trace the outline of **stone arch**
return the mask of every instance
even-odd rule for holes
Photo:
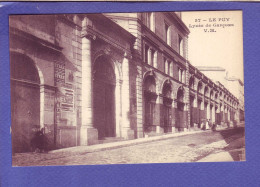
[[[153,76],[146,76],[145,80],[144,78],[143,87],[144,85],[144,90],[147,91],[151,92],[156,93],[156,82]]]
[[[160,85],[159,82],[155,73],[153,70],[152,70],[145,72],[143,76],[143,88],[146,88],[144,87],[145,85],[144,84],[146,79],[148,78],[146,77],[153,77],[155,85],[155,93],[158,94],[160,93],[160,87],[159,89]]]
[[[176,119],[176,127],[180,129],[178,130],[184,130],[182,129],[186,128],[185,120],[186,118],[184,109],[185,105],[184,101],[185,97],[185,91],[183,87],[184,86],[180,86],[177,90],[176,96],[177,96],[176,98],[177,104],[176,117],[175,115]]]
[[[117,81],[122,80],[122,74],[121,63],[115,58],[110,54],[108,54],[103,50],[101,50],[96,53],[95,53],[94,57],[92,61],[93,65],[92,67],[94,67],[95,63],[96,62],[98,58],[103,57],[105,57],[113,68],[114,70],[115,76],[116,74],[116,79]]]
[[[183,86],[180,86],[177,90],[176,95],[177,101],[183,102],[184,104],[185,98],[185,88],[184,90]]]
[[[121,89],[122,81],[122,75],[120,66],[118,62],[110,55],[101,51],[96,54],[94,59],[92,63],[93,63],[93,68],[92,72],[93,76],[93,112],[94,126],[98,131],[99,140],[107,137],[111,137],[120,136],[121,133],[120,120],[122,112],[121,105],[122,101],[121,97],[122,93]]]
[[[43,118],[44,112],[44,92],[41,91],[41,86],[44,82],[43,78],[42,73],[36,64],[34,60],[26,54],[14,51],[11,51],[10,56],[10,65],[11,87],[11,98],[12,130],[12,144],[14,152],[26,152],[31,150],[31,141],[34,135],[35,131],[39,129],[44,126]]]
[[[160,114],[162,118],[161,125],[163,128],[165,133],[170,132],[172,132],[172,101],[173,103],[172,94],[172,82],[168,79],[166,79],[165,81],[164,79],[161,90],[162,100],[161,114]]]
[[[172,95],[173,91],[172,93],[173,87],[173,85],[171,81],[169,80],[171,79],[166,78],[163,82],[161,86],[160,92],[162,95],[166,95],[171,98],[173,98],[173,93]],[[170,96],[169,93],[167,94],[165,94],[166,88],[166,86],[169,92],[170,90]]]
[[[143,83],[143,93],[144,113],[144,125],[143,123],[144,132],[149,132],[153,126],[155,121],[154,114],[156,103],[158,99],[156,98],[158,97],[157,92],[158,87],[156,79],[153,71],[149,71],[144,74]]]
[[[105,55],[101,55],[96,58],[94,63],[93,66],[93,78],[94,80],[96,76],[103,76],[99,78],[101,78],[108,79],[103,81],[113,81],[110,83],[113,83],[114,85],[119,78],[117,75],[120,73],[116,73],[119,71],[116,71],[115,65],[109,56]],[[104,67],[105,67],[105,69],[101,69]],[[110,76],[112,77],[107,77]]]
[[[13,55],[18,56],[22,56],[28,60],[28,61],[32,62],[32,64],[35,68],[37,70],[40,82],[39,83],[40,85],[44,85],[44,79],[43,74],[41,70],[35,62],[30,56],[26,54],[22,51],[12,49],[11,51],[10,49],[10,59]]]
[[[105,46],[105,49],[102,49],[96,52],[93,56],[93,58],[92,63],[95,63],[98,58],[102,56],[103,56],[108,59],[108,60],[110,64],[113,68],[116,77],[115,96],[115,106],[116,126],[116,136],[121,137],[122,135],[121,119],[122,117],[122,106],[121,108],[122,100],[122,96],[121,98],[122,93],[123,75],[122,64],[125,57],[125,52],[124,54],[121,50],[120,57],[119,54],[114,52],[109,46]],[[94,64],[93,65],[92,67],[94,67]]]

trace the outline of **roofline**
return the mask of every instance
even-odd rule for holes
[[[201,71],[225,71],[225,69],[221,67],[213,66],[197,66],[195,67]]]
[[[190,33],[190,31],[186,25],[178,15],[174,12],[168,12],[178,23],[183,29],[186,33],[188,36]]]
[[[114,27],[120,31],[121,31],[123,35],[124,35],[134,43],[136,39],[137,38],[122,27],[106,16],[104,14],[100,13],[89,13],[87,14],[75,14],[80,16],[82,16],[80,17],[86,16],[92,19],[100,19],[105,21],[103,23],[110,27]]]

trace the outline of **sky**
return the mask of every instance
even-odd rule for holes
[[[224,68],[228,71],[229,77],[233,76],[243,81],[243,45],[242,22],[242,11],[205,11],[201,12],[197,11],[192,11],[188,12],[182,12],[182,19],[190,31],[188,42],[188,58],[192,65],[197,66],[216,66]]]

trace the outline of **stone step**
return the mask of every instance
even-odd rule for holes
[[[167,133],[158,133],[154,132],[150,132],[145,134],[149,135],[147,136],[150,137],[157,136],[161,136]]]
[[[104,139],[98,140],[99,144],[108,143],[113,142],[124,141],[125,139],[121,137],[105,137]]]

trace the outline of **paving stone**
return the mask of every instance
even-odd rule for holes
[[[232,145],[230,146],[236,148],[244,146],[244,135],[240,132],[236,133],[231,129],[227,130],[228,132],[223,133],[222,131],[214,132],[209,131],[205,133],[198,133],[166,139],[154,141],[150,142],[112,149],[103,150],[84,154],[73,151],[66,151],[64,152],[60,151],[49,153],[24,153],[13,155],[13,164],[14,166],[57,165],[75,165],[118,164],[154,163],[166,163],[189,162],[198,161],[207,156],[214,153],[221,155],[227,155],[225,148],[229,146],[231,142],[235,142],[236,146]],[[210,160],[215,157],[213,156],[206,160],[206,161]],[[216,161],[221,161],[219,157]],[[225,134],[225,138],[221,135]],[[193,144],[193,146],[189,145]]]

